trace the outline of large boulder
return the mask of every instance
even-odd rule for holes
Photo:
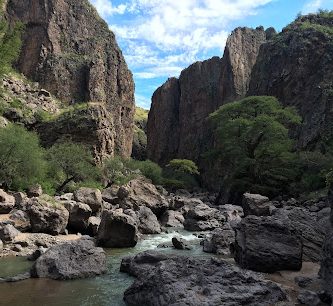
[[[148,180],[140,177],[131,181],[127,184],[121,187],[118,192],[118,198],[120,199],[120,203],[121,207],[125,209],[129,209],[138,210],[140,206],[149,207],[157,217],[161,216],[168,208],[169,204],[166,198],[158,192],[157,188]]]
[[[73,201],[68,201],[63,203],[64,207],[68,210],[69,214],[69,219],[68,224],[69,228],[75,231],[82,233],[86,232],[88,228],[89,223],[88,222],[90,217],[92,213],[92,211],[89,205]]]
[[[273,272],[283,270],[300,270],[302,266],[302,240],[292,228],[287,220],[280,219],[272,217],[266,217],[248,216],[240,223],[236,230],[236,236],[234,248],[235,252],[234,259],[243,268],[263,272]]]
[[[69,212],[61,203],[56,201],[50,197],[41,197],[39,198],[31,198],[27,204],[26,211],[30,219],[32,232],[41,233],[47,233],[53,235],[58,235],[64,232],[67,226],[69,217]]]
[[[99,217],[95,217],[93,216],[89,218],[88,223],[88,233],[93,236],[95,236],[97,235],[99,226],[101,222],[101,219]]]
[[[137,213],[139,222],[139,231],[143,234],[160,234],[161,232],[161,227],[159,222],[156,216],[152,211],[151,209],[147,207],[141,206],[138,211]]]
[[[27,196],[30,197],[39,197],[43,194],[43,190],[41,186],[42,185],[37,184],[36,185],[30,186],[27,190]]]
[[[121,271],[129,273],[137,278],[130,288],[125,291],[124,298],[126,305],[150,305],[154,306],[173,305],[189,305],[193,306],[210,305],[223,305],[227,306],[244,305],[261,306],[275,305],[280,301],[285,301],[287,297],[283,289],[276,284],[272,282],[265,280],[262,275],[254,272],[242,270],[236,266],[220,260],[214,259],[207,260],[161,254],[149,251],[139,254],[133,257],[128,257],[122,260]]]
[[[185,216],[184,228],[189,231],[201,231],[214,230],[214,229],[222,226],[226,220],[226,217],[218,209],[212,208],[205,204],[200,204],[193,207],[189,210]]]
[[[10,221],[12,221],[14,226],[19,230],[22,232],[26,232],[30,230],[31,228],[31,224],[30,219],[27,213],[28,212],[26,212],[22,210],[18,210],[14,209],[10,214],[9,217]]]
[[[90,206],[91,209],[93,213],[97,212],[98,211],[102,208],[102,194],[100,190],[91,188],[81,187],[83,188],[80,188],[74,192],[74,200],[78,202],[84,203]]]
[[[241,222],[241,221],[244,216],[243,208],[240,206],[230,204],[226,204],[224,205],[220,205],[218,209],[221,211],[226,218],[228,223],[233,227],[237,226],[238,223]]]
[[[15,198],[4,191],[5,190],[0,189],[0,214],[5,214],[9,213],[14,207],[15,205]]]
[[[271,208],[272,204],[269,202],[269,198],[258,194],[254,194],[246,193],[243,196],[242,204],[245,216],[251,215],[260,216],[267,216],[271,215]]]
[[[161,220],[161,224],[166,227],[181,228],[185,227],[183,225],[183,224],[185,220],[183,214],[180,212],[172,210],[168,210],[162,215]]]
[[[101,246],[108,248],[120,248],[133,247],[137,244],[138,238],[138,232],[137,225],[134,219],[130,216],[125,214],[120,210],[114,211],[104,211],[101,218],[101,222],[99,226],[97,237],[98,243]]]
[[[59,280],[65,280],[91,277],[105,273],[107,272],[106,255],[102,248],[97,248],[92,240],[85,239],[81,239],[73,242],[69,242],[52,247],[39,257],[33,266],[31,271],[32,277],[43,278],[47,278]]]
[[[20,233],[13,225],[9,224],[5,225],[0,227],[0,240],[1,240],[8,243],[13,241]]]
[[[172,239],[172,243],[175,249],[180,250],[190,250],[192,249],[187,240],[186,240],[182,238],[177,237],[173,237]]]
[[[320,272],[319,273],[320,276],[323,281],[323,288],[325,291],[331,298],[333,301],[333,233],[331,229],[327,236],[324,243],[322,256]]]

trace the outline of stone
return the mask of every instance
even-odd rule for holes
[[[1,239],[0,240],[0,251],[4,250],[3,249],[3,243]]]
[[[302,266],[302,241],[295,230],[292,229],[288,220],[280,219],[273,217],[267,217],[248,216],[240,223],[236,230],[236,237],[234,247],[235,254],[234,255],[235,261],[243,268],[249,269],[254,271],[271,273],[276,271],[287,270],[300,270]]]
[[[92,210],[88,204],[85,204],[73,201],[67,201],[63,203],[64,207],[68,210],[69,214],[68,227],[73,230],[81,233],[85,233],[87,231],[88,227],[88,222],[90,217],[92,213]]]
[[[156,216],[152,211],[151,209],[147,207],[141,206],[137,212],[139,221],[139,225],[138,227],[139,231],[143,234],[160,234],[161,232],[161,227],[159,222]]]
[[[21,210],[17,210],[15,209],[10,213],[9,218],[12,222],[13,220],[13,224],[15,227],[16,228],[22,232],[26,232],[30,230],[31,228],[31,224],[29,216],[26,211]]]
[[[110,187],[103,190],[102,193],[102,199],[106,202],[115,205],[115,204],[119,204],[119,199],[117,195],[119,188],[119,186],[116,186],[114,185]]]
[[[36,128],[41,132],[42,143],[51,145],[58,140],[67,137],[78,142],[84,142],[95,154],[96,160],[100,161],[104,158],[118,154],[129,158],[132,150],[133,128],[133,118],[135,109],[133,76],[128,68],[123,55],[116,41],[115,35],[110,30],[107,24],[98,15],[95,10],[87,0],[70,1],[50,0],[46,3],[42,2],[13,0],[8,3],[6,15],[10,23],[18,20],[27,25],[22,38],[22,48],[17,63],[17,69],[31,80],[39,82],[40,86],[68,105],[85,102],[93,101],[101,105],[90,112],[79,112],[76,118],[85,113],[87,120],[82,120],[79,126],[70,125],[66,127],[57,121],[42,124]],[[40,25],[41,20],[45,21]]]
[[[48,278],[58,280],[66,280],[84,278],[88,278],[103,274],[107,272],[106,255],[102,248],[97,248],[92,240],[85,239],[81,239],[73,242],[68,242],[52,247],[49,249],[37,259],[31,270],[31,275],[36,278]]]
[[[133,247],[137,244],[138,238],[138,232],[137,225],[134,219],[120,211],[105,211],[102,213],[101,222],[98,231],[97,237],[98,245],[108,248],[120,248]]]
[[[308,287],[309,285],[313,283],[314,280],[312,278],[300,276],[296,276],[298,277],[295,277],[295,282],[299,287],[304,288]]]
[[[237,226],[237,224],[239,224],[244,216],[243,208],[240,206],[230,204],[226,204],[224,205],[220,205],[218,208],[223,214],[226,218],[227,222],[233,227]]]
[[[101,219],[99,217],[95,217],[93,216],[88,219],[88,231],[92,236],[96,236],[98,232],[98,229],[101,222]]]
[[[121,265],[121,271],[136,277],[135,282],[124,292],[124,300],[127,305],[190,305],[196,306],[207,305],[223,305],[227,306],[242,305],[263,306],[276,305],[280,302],[287,300],[287,296],[284,290],[275,283],[265,280],[262,275],[254,272],[242,270],[236,266],[221,260],[215,259],[198,259],[182,256],[167,255],[163,253],[148,251],[132,257],[123,258]]]
[[[266,197],[258,194],[254,194],[246,193],[243,196],[242,204],[245,216],[251,215],[260,216],[267,216],[271,215],[271,208],[270,210],[271,203],[269,202],[269,198]]]
[[[321,301],[317,294],[314,292],[306,290],[302,290],[299,295],[297,299],[300,304],[310,306],[315,306],[322,305]]]
[[[60,202],[56,202],[53,198],[49,197],[41,198],[31,198],[27,204],[27,208],[26,211],[30,219],[31,227],[32,232],[39,233],[47,233],[53,235],[58,235],[64,232],[67,226],[69,217],[69,212]]]
[[[180,212],[172,210],[168,210],[162,215],[161,220],[161,224],[166,227],[178,228],[182,228],[184,227],[183,224],[185,220],[183,214]]]
[[[5,190],[0,189],[0,214],[7,214],[14,208],[15,204],[15,198],[4,191]]]
[[[231,226],[227,224],[222,227],[223,228],[218,228],[212,231],[203,241],[203,251],[207,253],[212,253],[220,255],[231,255],[231,247],[232,247],[235,240],[235,231],[230,227]]]
[[[100,190],[91,188],[82,187],[80,188],[74,192],[74,199],[75,201],[83,203],[89,205],[93,213],[94,213],[98,211],[102,208],[102,195]]]
[[[333,233],[331,229],[327,236],[324,243],[322,257],[321,262],[321,266],[319,274],[321,279],[324,281],[322,283],[324,291],[331,297],[332,301],[333,299]]]
[[[1,240],[6,243],[8,243],[14,241],[15,237],[17,237],[20,233],[13,225],[9,224],[5,225],[0,227],[0,240]]]
[[[24,210],[25,208],[25,207],[27,200],[27,195],[25,193],[21,192],[15,192],[17,193],[13,193],[13,195],[15,199],[15,206],[16,208]]]
[[[172,243],[175,249],[182,250],[189,250],[193,249],[191,247],[186,240],[178,237],[173,237],[172,239]]]
[[[154,214],[158,217],[162,215],[168,208],[169,204],[166,198],[160,194],[154,185],[148,180],[142,177],[132,180],[127,184],[121,187],[118,192],[118,196],[121,201],[119,206],[125,209],[133,209],[134,211],[138,210],[140,206],[146,207],[152,210]]]
[[[30,186],[27,190],[27,196],[31,198],[32,197],[40,197],[43,193],[43,191],[41,185],[37,184],[38,185]]]

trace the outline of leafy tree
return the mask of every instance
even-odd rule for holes
[[[173,159],[175,160],[171,160],[167,166],[168,167],[174,171],[177,172],[192,175],[198,175],[200,174],[197,166],[193,161],[185,159]]]
[[[0,184],[6,189],[10,188],[14,190],[24,189],[35,183],[42,181],[45,174],[46,165],[44,160],[43,151],[39,144],[38,136],[34,132],[29,132],[22,127],[17,125],[12,124],[7,127],[0,129]]]
[[[162,170],[160,166],[153,162],[149,160],[142,161],[138,161],[133,159],[129,159],[125,161],[125,166],[133,171],[135,171],[139,170],[141,174],[152,181],[155,185],[161,184],[162,180]]]
[[[95,165],[92,155],[84,145],[69,142],[65,142],[63,143],[58,143],[52,146],[47,152],[47,159],[49,163],[49,168],[50,176],[53,178],[56,185],[56,192],[59,193],[63,192],[67,185],[72,182],[78,183],[87,180],[99,180],[99,169]]]
[[[209,153],[213,163],[219,168],[222,188],[232,192],[242,193],[246,191],[257,192],[272,196],[280,192],[286,192],[290,183],[294,180],[297,174],[296,163],[296,155],[293,151],[293,141],[288,137],[289,128],[293,125],[301,124],[301,119],[293,108],[283,108],[276,98],[267,96],[256,96],[247,98],[223,106],[214,113],[210,117],[216,128],[216,149]]]

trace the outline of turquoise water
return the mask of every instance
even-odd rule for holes
[[[169,242],[177,233],[173,233],[148,236],[133,249],[120,249],[106,250],[108,257],[108,274],[91,279],[68,281],[56,281],[44,279],[30,279],[21,282],[0,284],[0,305],[13,306],[62,306],[66,305],[77,306],[120,306],[125,305],[122,299],[124,291],[132,284],[133,278],[123,273],[119,272],[120,263],[122,258],[128,255],[135,254],[147,250],[156,249],[159,244]],[[7,276],[12,276],[25,271],[29,268],[30,263],[22,258],[6,258],[0,260],[0,277]],[[184,254],[189,254],[193,256],[203,257],[210,256],[202,252],[202,248],[199,244],[199,239],[190,233],[184,232],[178,235],[190,241],[193,245],[193,250],[189,251],[179,251],[172,249],[157,249],[162,252]]]

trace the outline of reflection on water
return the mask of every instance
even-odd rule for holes
[[[122,257],[151,249],[155,249],[160,243],[169,243],[175,234],[173,233],[149,236],[144,240],[138,243],[137,247],[133,249],[112,249],[106,251],[108,255],[108,274],[91,279],[68,281],[56,281],[44,279],[31,279],[17,283],[10,283],[0,284],[0,305],[17,306],[62,306],[66,305],[77,306],[113,306],[124,305],[122,299],[124,291],[131,285],[134,279],[125,274],[119,272],[120,263]],[[5,276],[9,276],[26,271],[30,263],[21,258],[6,258],[0,260],[0,277]],[[180,236],[194,243],[193,251],[178,251],[171,249],[159,249],[160,251],[173,253],[188,254],[192,256],[210,256],[203,253],[197,237],[190,233],[183,231]]]

